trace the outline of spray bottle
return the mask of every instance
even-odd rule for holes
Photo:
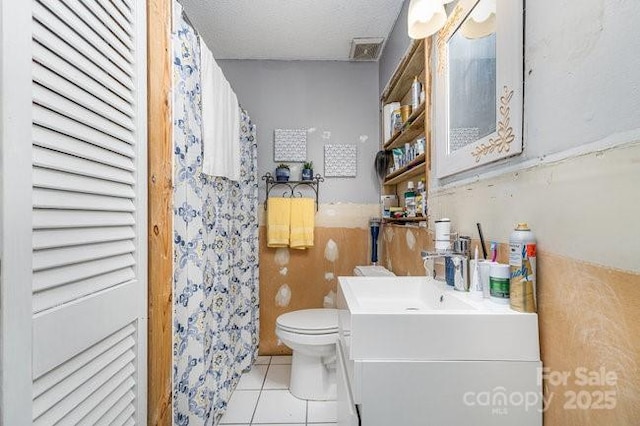
[[[510,236],[509,242],[510,288],[510,304],[512,309],[522,312],[536,312],[536,240],[535,236],[526,223],[519,223]]]

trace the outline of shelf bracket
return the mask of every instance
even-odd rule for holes
[[[274,176],[268,172],[260,178],[266,183],[265,192],[266,190],[266,196],[264,205],[264,209],[267,210],[267,201],[273,189],[278,186],[287,186],[289,190],[285,190],[282,195],[284,197],[302,197],[302,192],[298,189],[303,186],[310,188],[315,193],[316,212],[319,208],[319,184],[325,180],[320,174],[318,174],[310,180],[294,181],[277,181]]]

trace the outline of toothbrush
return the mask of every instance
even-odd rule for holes
[[[470,291],[471,291],[474,296],[479,294],[482,298],[482,288],[480,287],[479,276],[478,252],[478,247],[476,244],[475,248],[475,252],[474,259],[475,259]]]
[[[491,242],[490,251],[491,249],[492,257],[492,262],[496,262],[497,256],[497,243],[495,242]]]

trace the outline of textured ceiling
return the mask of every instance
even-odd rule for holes
[[[187,15],[212,50],[216,59],[271,59],[294,60],[348,60],[352,38],[360,37],[388,37],[403,4],[403,0],[181,0]]]

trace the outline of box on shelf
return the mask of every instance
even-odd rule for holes
[[[395,195],[381,195],[382,217],[387,218],[391,217],[391,209],[398,206],[398,197]]]

